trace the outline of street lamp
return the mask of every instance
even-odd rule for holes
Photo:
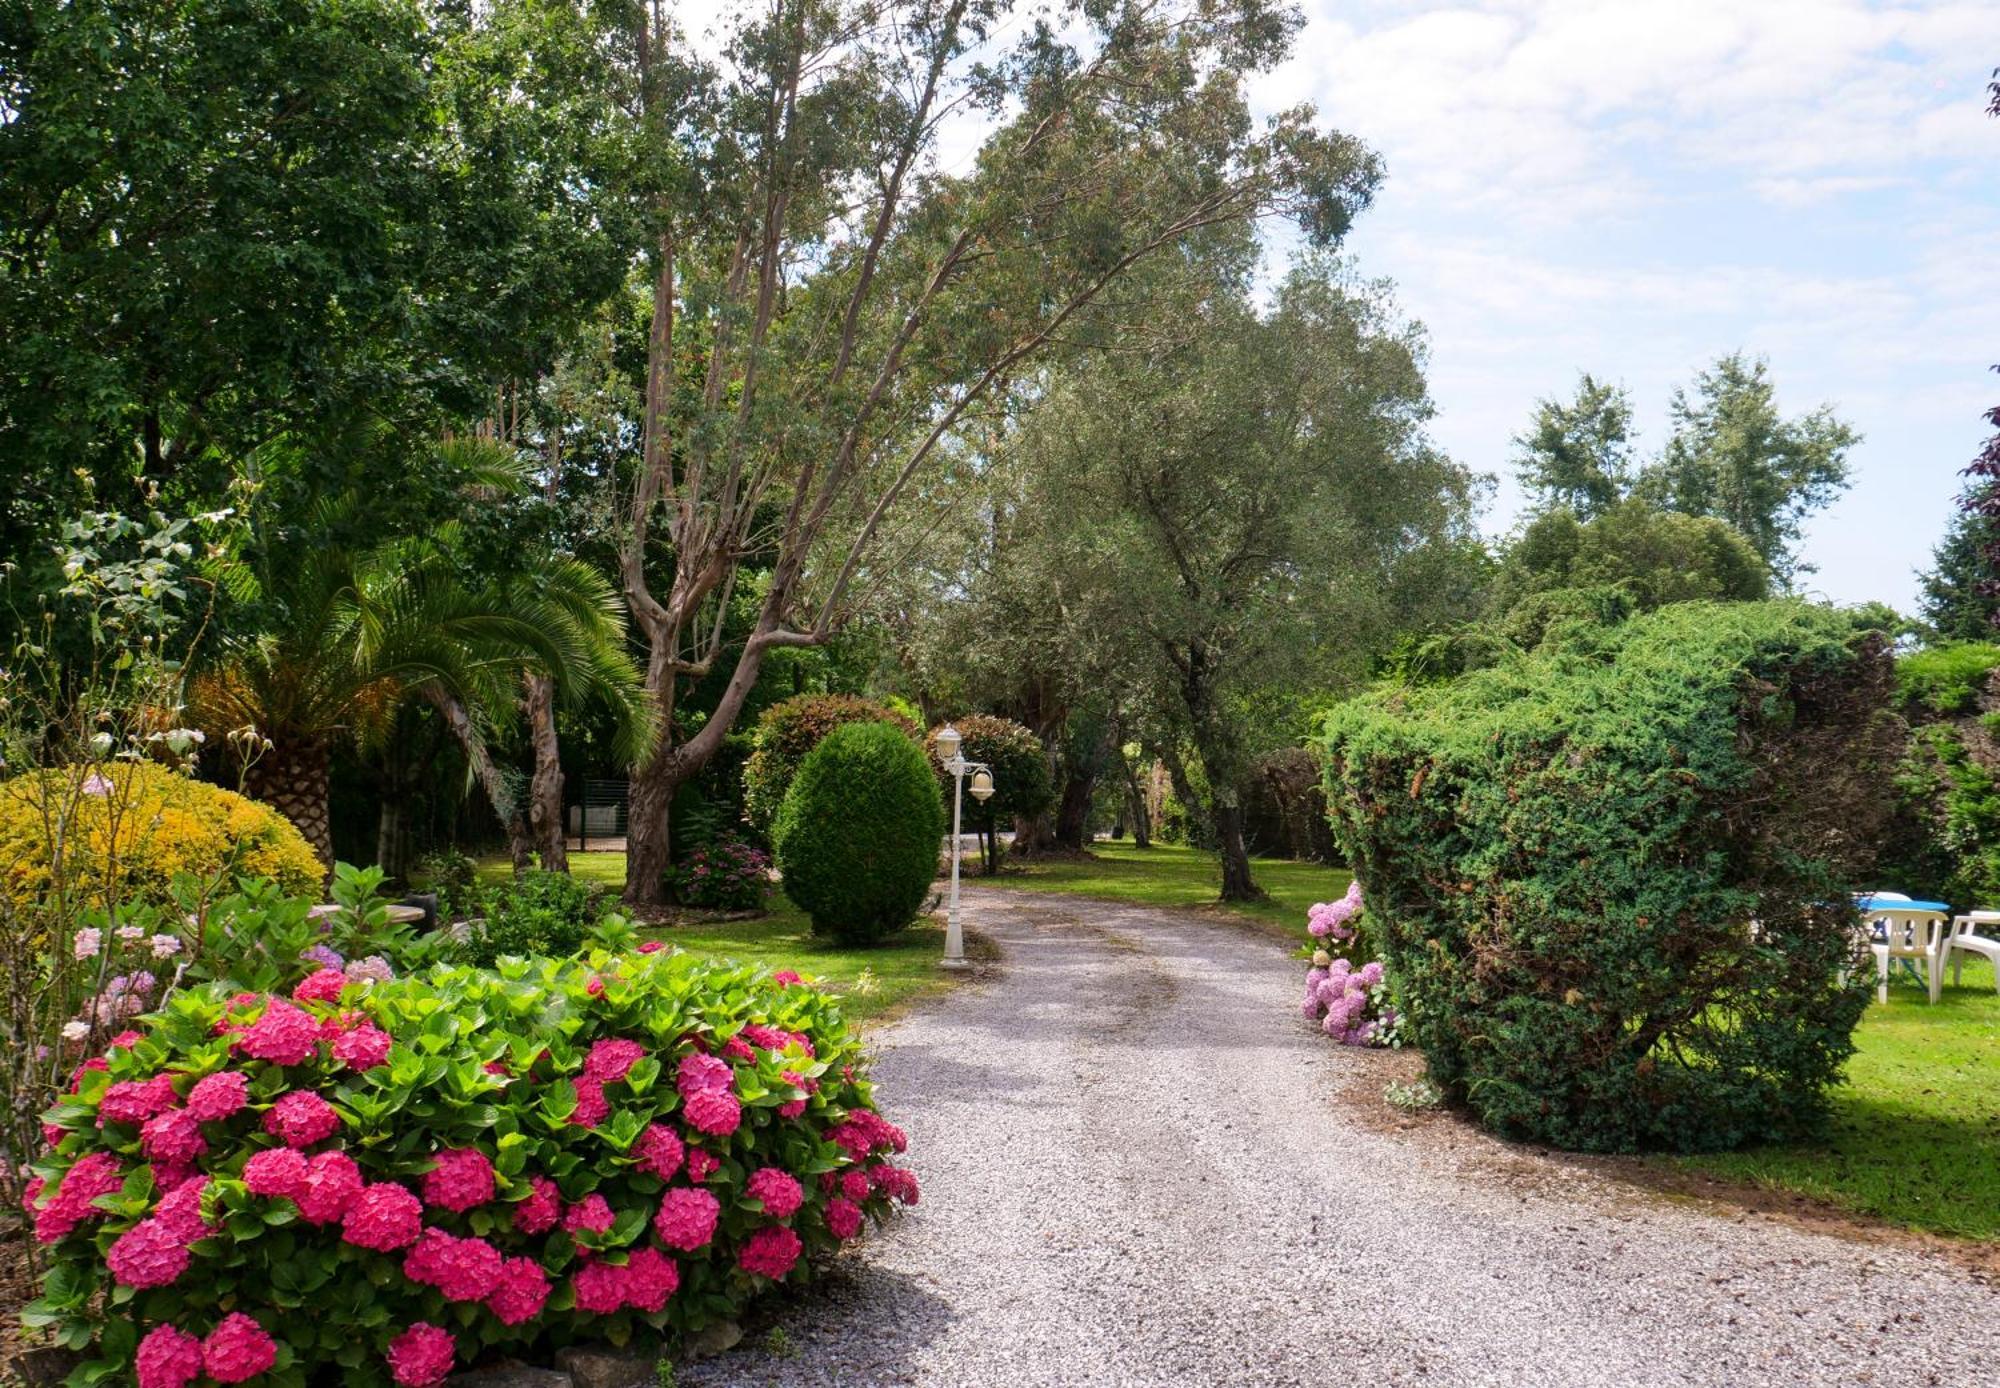
[[[967,761],[959,754],[964,738],[955,728],[947,725],[935,734],[935,743],[943,761],[943,767],[953,778],[951,853],[951,876],[945,951],[940,967],[957,970],[969,967],[969,961],[965,958],[959,908],[962,797],[967,773],[971,773],[970,793],[982,804],[996,792],[991,771],[986,765]]]

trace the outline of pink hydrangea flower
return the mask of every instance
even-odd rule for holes
[[[587,981],[586,992],[589,996],[596,997],[603,995],[605,985],[601,977],[594,975]]]
[[[306,1178],[294,1198],[302,1218],[312,1225],[325,1225],[340,1220],[363,1189],[364,1181],[358,1165],[342,1151],[322,1152],[310,1159]]]
[[[592,1261],[581,1266],[571,1279],[576,1308],[580,1311],[592,1314],[609,1315],[623,1309],[625,1302],[625,1269],[602,1261]]]
[[[624,1079],[634,1064],[645,1055],[644,1048],[636,1042],[620,1038],[605,1038],[596,1042],[587,1056],[584,1067],[585,1076],[603,1083],[617,1082]]]
[[[733,1084],[734,1072],[727,1062],[717,1057],[697,1052],[683,1058],[677,1071],[677,1088],[683,1096],[705,1091],[728,1091]]]
[[[141,1033],[135,1030],[127,1029],[113,1036],[106,1045],[112,1050],[125,1049],[132,1049],[142,1038]]]
[[[781,988],[796,985],[802,982],[801,976],[793,970],[782,970],[774,973],[772,977],[774,983]]]
[[[795,1178],[780,1169],[768,1166],[759,1169],[751,1175],[746,1185],[746,1194],[761,1202],[766,1213],[780,1219],[788,1218],[797,1212],[803,1202],[803,1190]]]
[[[868,1198],[871,1192],[870,1184],[865,1173],[859,1170],[850,1169],[840,1175],[840,1183],[842,1194],[849,1200],[857,1204],[864,1203]]]
[[[427,1228],[405,1260],[404,1272],[411,1280],[438,1288],[449,1301],[483,1301],[501,1284],[504,1260],[498,1250],[481,1238],[456,1238],[436,1228]]]
[[[916,1205],[919,1201],[919,1187],[915,1172],[883,1163],[871,1167],[867,1174],[874,1190],[898,1200],[905,1205]]]
[[[494,1167],[484,1153],[476,1149],[445,1150],[437,1155],[435,1167],[424,1175],[422,1188],[425,1204],[457,1212],[470,1210],[493,1200],[496,1194]]]
[[[531,1196],[515,1204],[512,1219],[515,1228],[524,1234],[535,1235],[546,1233],[556,1226],[561,1216],[561,1203],[558,1189],[554,1182],[545,1176],[530,1176]]]
[[[293,991],[292,998],[299,1003],[324,1003],[337,1002],[348,981],[341,967],[325,967],[315,972],[299,984]]]
[[[666,942],[657,939],[646,941],[640,944],[637,952],[643,955],[647,955],[658,952],[667,948]]]
[[[242,1174],[246,1185],[253,1194],[271,1198],[295,1198],[303,1188],[310,1166],[303,1154],[287,1147],[256,1151],[246,1162]]]
[[[609,1231],[614,1223],[614,1213],[602,1195],[593,1193],[568,1208],[563,1219],[563,1228],[570,1233],[587,1232],[601,1234]]]
[[[749,1044],[740,1037],[732,1036],[723,1045],[722,1054],[734,1060],[748,1062],[755,1062],[755,1052]]]
[[[609,1116],[610,1108],[602,1082],[585,1077],[575,1081],[577,1100],[576,1107],[569,1116],[568,1123],[574,1126],[595,1127]]]
[[[778,1282],[792,1271],[802,1250],[802,1241],[791,1228],[780,1225],[757,1229],[747,1240],[738,1257],[738,1264],[746,1271]]]
[[[687,1095],[684,1100],[683,1111],[689,1125],[701,1132],[713,1136],[727,1136],[735,1132],[741,1122],[741,1106],[735,1096],[726,1090],[702,1089]]]
[[[739,1035],[753,1045],[767,1050],[778,1051],[782,1050],[788,1038],[788,1033],[778,1029],[761,1024],[745,1024],[740,1030]]]
[[[247,1105],[249,1076],[237,1071],[222,1071],[205,1076],[194,1084],[187,1097],[187,1109],[200,1121],[209,1122],[226,1120]]]
[[[340,1127],[340,1120],[333,1107],[317,1094],[309,1091],[293,1091],[282,1096],[265,1115],[263,1125],[266,1131],[281,1138],[287,1145],[296,1148],[306,1147],[330,1137]]]
[[[320,1040],[319,1025],[313,1017],[282,999],[273,999],[261,1017],[238,1035],[234,1045],[239,1051],[254,1058],[285,1066],[303,1064],[315,1054]]]
[[[190,1260],[187,1241],[173,1228],[156,1217],[141,1221],[116,1239],[106,1254],[106,1263],[120,1285],[136,1288],[158,1287],[172,1284],[186,1269]]]
[[[382,1182],[366,1185],[351,1202],[342,1218],[342,1237],[347,1243],[381,1252],[390,1252],[409,1247],[425,1232],[422,1225],[422,1204],[415,1195],[400,1184]]]
[[[394,1040],[389,1033],[369,1023],[345,1032],[333,1042],[332,1055],[351,1070],[362,1072],[386,1063]]]
[[[179,1101],[174,1091],[172,1076],[163,1074],[142,1081],[134,1080],[117,1081],[108,1086],[99,1103],[98,1111],[99,1125],[107,1121],[138,1125],[150,1118],[177,1106]]]
[[[827,1228],[837,1239],[846,1240],[855,1237],[860,1231],[863,1221],[863,1211],[859,1205],[843,1196],[836,1196],[828,1201],[825,1212]]]
[[[153,1217],[184,1243],[191,1243],[206,1236],[220,1226],[204,1220],[202,1213],[202,1200],[209,1184],[206,1178],[182,1183],[166,1193],[157,1203]]]
[[[386,1359],[396,1383],[407,1388],[429,1388],[444,1381],[453,1368],[456,1348],[454,1336],[447,1330],[420,1321],[389,1342]]]
[[[642,1312],[653,1313],[660,1311],[678,1287],[678,1269],[676,1264],[655,1248],[641,1247],[631,1251],[624,1272],[623,1298],[626,1304]]]
[[[653,1123],[643,1132],[635,1144],[634,1149],[638,1168],[663,1180],[670,1180],[679,1169],[684,1157],[684,1146],[672,1129],[662,1124]]]
[[[61,1176],[53,1194],[43,1189],[46,1202],[35,1214],[35,1238],[42,1243],[55,1243],[66,1237],[83,1221],[103,1217],[104,1213],[94,1203],[100,1196],[118,1191],[123,1185],[124,1175],[114,1155],[98,1152],[81,1157]]]
[[[200,1121],[189,1109],[170,1109],[150,1118],[141,1126],[141,1147],[149,1161],[171,1165],[188,1165],[208,1151],[209,1145],[200,1130]]]
[[[224,1318],[202,1343],[202,1353],[204,1372],[222,1384],[243,1382],[269,1371],[276,1362],[276,1344],[257,1321],[240,1312],[233,1312]]]
[[[805,1113],[807,1106],[807,1100],[799,1099],[785,1102],[777,1107],[780,1117],[789,1120],[796,1120]]]
[[[170,1324],[161,1324],[148,1333],[138,1344],[135,1366],[138,1388],[183,1388],[202,1375],[201,1341],[195,1336],[182,1331]]]
[[[713,1236],[720,1215],[720,1203],[710,1191],[688,1188],[675,1188],[667,1191],[653,1222],[654,1231],[663,1243],[682,1251],[693,1251],[707,1245]]]
[[[487,1299],[486,1305],[502,1323],[511,1326],[524,1324],[540,1316],[551,1289],[546,1272],[535,1260],[525,1257],[508,1258],[503,1262],[500,1283]]]
[[[705,1182],[720,1165],[720,1159],[712,1153],[698,1147],[690,1147],[687,1151],[686,1163],[689,1179],[695,1183]]]

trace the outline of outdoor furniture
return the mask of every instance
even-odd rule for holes
[[[1888,981],[1893,961],[1923,962],[1922,980],[1926,985],[1930,1002],[1936,1003],[1941,995],[1945,959],[1952,930],[1949,904],[1943,902],[1915,901],[1899,893],[1881,892],[1858,895],[1855,902],[1869,924],[1867,942],[1876,959],[1878,972],[1877,1000],[1886,1004]]]
[[[1995,967],[1995,990],[2000,993],[2000,937],[2000,915],[2000,911],[1976,910],[1953,919],[1951,932],[1946,943],[1946,952],[1952,968],[1954,987],[1961,985],[1964,955],[1976,953],[1985,956]],[[1975,932],[1982,926],[1990,928],[1990,935],[1983,936]]]

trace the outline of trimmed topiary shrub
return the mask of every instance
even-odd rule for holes
[[[773,839],[786,893],[810,915],[814,932],[848,943],[870,943],[909,924],[932,891],[945,824],[941,799],[929,760],[898,727],[862,722],[833,731],[805,760],[780,810]]]
[[[833,729],[853,723],[884,723],[901,730],[913,744],[922,744],[923,733],[913,721],[881,704],[854,695],[840,694],[803,694],[770,707],[759,720],[753,750],[743,768],[743,811],[746,821],[761,834],[770,834],[790,785],[809,754]]]
[[[868,1216],[917,1199],[916,1177],[886,1161],[905,1138],[874,1111],[858,1043],[831,998],[786,976],[674,954],[596,955],[583,962],[534,961],[491,972],[462,968],[386,983],[352,983],[333,970],[312,976],[286,1000],[218,984],[183,994],[78,1071],[75,1092],[53,1110],[29,1205],[36,1237],[47,1247],[43,1293],[25,1318],[98,1355],[79,1381],[174,1385],[213,1381],[427,1385],[494,1353],[533,1357],[578,1338],[622,1343],[650,1331],[685,1333],[736,1316],[755,1295],[807,1277],[807,1259],[856,1236]]]
[[[183,873],[217,884],[238,877],[268,878],[290,894],[318,894],[325,870],[300,832],[274,808],[150,762],[111,762],[99,767],[64,767],[0,780],[0,885],[24,908],[59,888],[70,901],[102,905],[109,889],[121,904],[170,904],[174,877]],[[64,844],[59,858],[51,843]]]
[[[1442,1089],[1500,1132],[1584,1150],[1710,1149],[1797,1136],[1819,1123],[1867,997],[1862,976],[1840,977],[1853,960],[1855,917],[1846,893],[1864,883],[1903,729],[1888,708],[1891,670],[1878,637],[1853,639],[1838,614],[1800,604],[1678,605],[1432,688],[1382,691],[1335,709],[1323,726],[1334,828],[1367,888],[1370,916],[1407,1005],[1406,1024]]]

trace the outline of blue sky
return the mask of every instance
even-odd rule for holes
[[[1947,522],[1962,469],[1986,432],[1980,415],[2000,400],[2000,198],[2000,121],[1984,117],[1983,86],[2000,59],[2000,0],[1891,4],[1838,0],[1310,0],[1297,57],[1256,92],[1267,108],[1305,100],[1382,152],[1390,179],[1347,245],[1361,274],[1394,278],[1403,310],[1429,328],[1437,439],[1469,466],[1499,475],[1487,528],[1503,534],[1520,516],[1508,448],[1539,395],[1568,392],[1579,369],[1625,382],[1636,396],[1642,449],[1661,442],[1668,391],[1723,351],[1767,355],[1787,413],[1830,401],[1866,438],[1852,456],[1854,487],[1808,528],[1804,588],[1843,603],[1877,598],[1911,610],[1920,568]]]

